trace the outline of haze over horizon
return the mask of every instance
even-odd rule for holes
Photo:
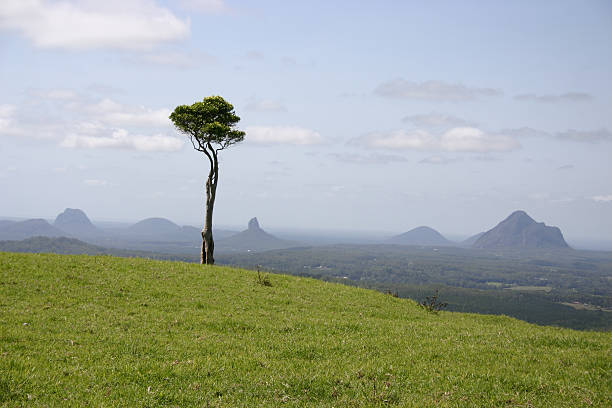
[[[612,235],[612,46],[612,5],[609,1],[423,2],[308,2],[192,0],[27,1],[4,0],[0,6],[0,183],[4,199],[0,201],[0,216],[53,217],[68,207],[83,209],[92,220],[136,221],[149,217],[164,217],[180,224],[201,225],[207,161],[172,126],[168,116],[174,107],[217,94],[234,104],[246,142],[222,152],[215,224],[241,226],[256,215],[266,228],[405,231],[425,224],[445,234],[468,235],[489,229],[519,208],[540,222],[559,227],[567,238],[611,239]]]

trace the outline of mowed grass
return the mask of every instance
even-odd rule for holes
[[[204,267],[192,264],[96,256],[73,256],[0,253],[0,406],[107,406],[246,407],[263,406],[360,407],[364,406],[519,407],[554,407],[611,406],[612,334],[539,327],[506,317],[443,312],[430,314],[412,302],[376,292],[290,276],[268,275],[273,286],[258,285],[255,272],[222,267]]]

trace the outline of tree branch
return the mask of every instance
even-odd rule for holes
[[[194,149],[201,152],[203,151],[201,147],[201,144],[198,141],[198,144],[200,147],[196,147],[194,140],[194,136],[190,134],[189,137],[190,140]],[[197,141],[197,138],[196,139]]]

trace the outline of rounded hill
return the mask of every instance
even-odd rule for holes
[[[388,243],[404,245],[436,246],[444,246],[453,245],[453,242],[448,240],[437,231],[435,229],[425,226],[420,226],[409,231],[391,238]]]

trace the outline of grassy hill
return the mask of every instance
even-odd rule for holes
[[[0,406],[246,406],[392,406],[571,407],[612,405],[612,334],[540,327],[505,317],[442,312],[434,315],[418,307],[414,302],[363,289],[283,275],[268,275],[272,286],[259,285],[256,272],[220,267],[204,267],[194,264],[96,256],[78,256],[0,253]]]

